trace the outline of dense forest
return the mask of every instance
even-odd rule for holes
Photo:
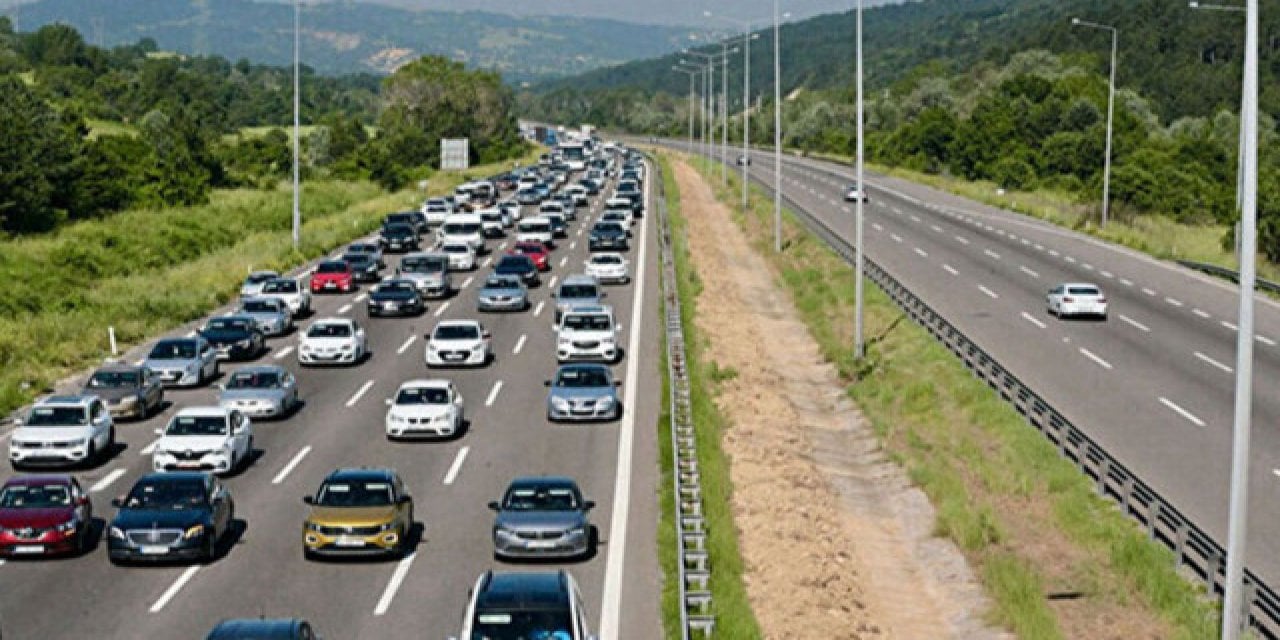
[[[292,120],[292,70],[212,57],[184,57],[158,51],[150,40],[106,50],[88,45],[77,31],[65,25],[49,25],[30,33],[16,33],[7,19],[0,16],[0,231],[12,234],[47,232],[66,222],[99,217],[129,208],[202,203],[214,187],[272,187],[291,167],[290,137],[281,128]],[[388,188],[398,188],[437,162],[441,136],[470,136],[475,160],[488,161],[518,151],[520,143],[511,94],[495,73],[466,71],[458,62],[425,56],[384,79],[369,75],[322,77],[305,68],[301,76],[302,119],[308,126],[301,155],[307,175],[374,180]],[[417,111],[433,114],[430,121],[410,121],[399,114]],[[416,93],[393,90],[414,81],[423,90]],[[241,133],[244,127],[268,127],[265,133]]]

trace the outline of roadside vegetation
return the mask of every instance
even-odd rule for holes
[[[929,496],[936,509],[936,534],[954,542],[965,554],[993,602],[992,620],[1026,638],[1094,637],[1108,635],[1195,639],[1215,636],[1218,612],[1199,589],[1179,575],[1172,553],[1152,542],[1108,501],[1096,495],[1091,484],[1031,426],[923,329],[905,319],[901,311],[875,286],[867,282],[865,308],[869,355],[863,363],[855,362],[851,349],[854,278],[851,266],[807,231],[789,211],[784,213],[784,252],[772,252],[772,199],[753,186],[750,211],[745,215],[739,210],[740,185],[733,176],[727,189],[708,179],[787,292],[825,354],[848,384],[848,393],[873,426],[887,452]],[[710,176],[709,163],[697,162],[705,178]]]

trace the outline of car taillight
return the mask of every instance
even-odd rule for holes
[[[1062,301],[1066,303],[1069,303],[1074,302],[1074,299],[1068,296],[1064,297]]]

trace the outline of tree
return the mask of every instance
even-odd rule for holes
[[[0,78],[0,229],[11,232],[48,231],[67,218],[74,184],[83,164],[77,160],[82,145],[83,124],[62,116],[58,111],[38,97],[24,82],[13,76]]]

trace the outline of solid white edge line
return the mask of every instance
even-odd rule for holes
[[[290,345],[283,348],[274,354],[274,359],[280,360],[283,359],[293,352],[294,346]]]
[[[1203,427],[1207,424],[1202,420],[1187,410],[1178,405],[1167,398],[1160,396],[1159,401],[1166,407],[1177,413],[1185,419],[1200,427]]]
[[[1113,369],[1113,367],[1110,363],[1088,350],[1082,347],[1079,347],[1079,352],[1083,355],[1102,367],[1109,370]]]
[[[540,301],[533,312],[533,316],[536,317],[540,314],[543,309],[545,305],[545,301]]]
[[[404,580],[412,563],[416,556],[416,550],[408,555],[399,562],[384,592],[378,602],[374,611],[374,616],[382,616],[387,612],[393,599]]]
[[[504,384],[502,380],[495,381],[495,383],[487,397],[484,406],[489,407],[493,405]]]
[[[458,452],[453,462],[449,468],[443,480],[443,484],[447,486],[452,485],[456,479],[459,472],[469,452],[470,446],[464,446]]]
[[[437,308],[433,315],[435,317],[439,317],[447,310],[451,303],[451,301],[445,301],[441,306]]]
[[[513,350],[513,354],[519,354],[525,344],[527,338],[527,334],[522,334],[519,338]]]
[[[1044,329],[1048,326],[1044,322],[1038,319],[1027,312],[1023,311],[1025,312],[1021,312],[1021,317],[1040,328],[1040,329]]]
[[[1143,324],[1123,314],[1119,314],[1119,318],[1123,321],[1140,330],[1144,332],[1151,332],[1150,328]]]
[[[416,339],[416,335],[410,335],[406,340],[397,350],[397,355],[401,355],[407,351],[409,347],[413,344]]]
[[[1233,368],[1222,363],[1198,351],[1194,352],[1194,356],[1206,363],[1226,373],[1233,373]]]
[[[104,490],[126,473],[126,469],[122,468],[117,468],[109,473],[92,486],[89,490],[90,492],[95,493],[100,492]]]
[[[351,398],[346,402],[345,406],[349,408],[354,406],[374,384],[374,380],[367,380]]]
[[[200,569],[202,565],[195,565],[187,568],[178,578],[161,596],[149,609],[149,613],[157,613],[163,609],[169,602],[191,579]]]
[[[307,445],[302,448],[281,470],[271,481],[272,485],[277,485],[281,483],[311,451],[311,446]]]

